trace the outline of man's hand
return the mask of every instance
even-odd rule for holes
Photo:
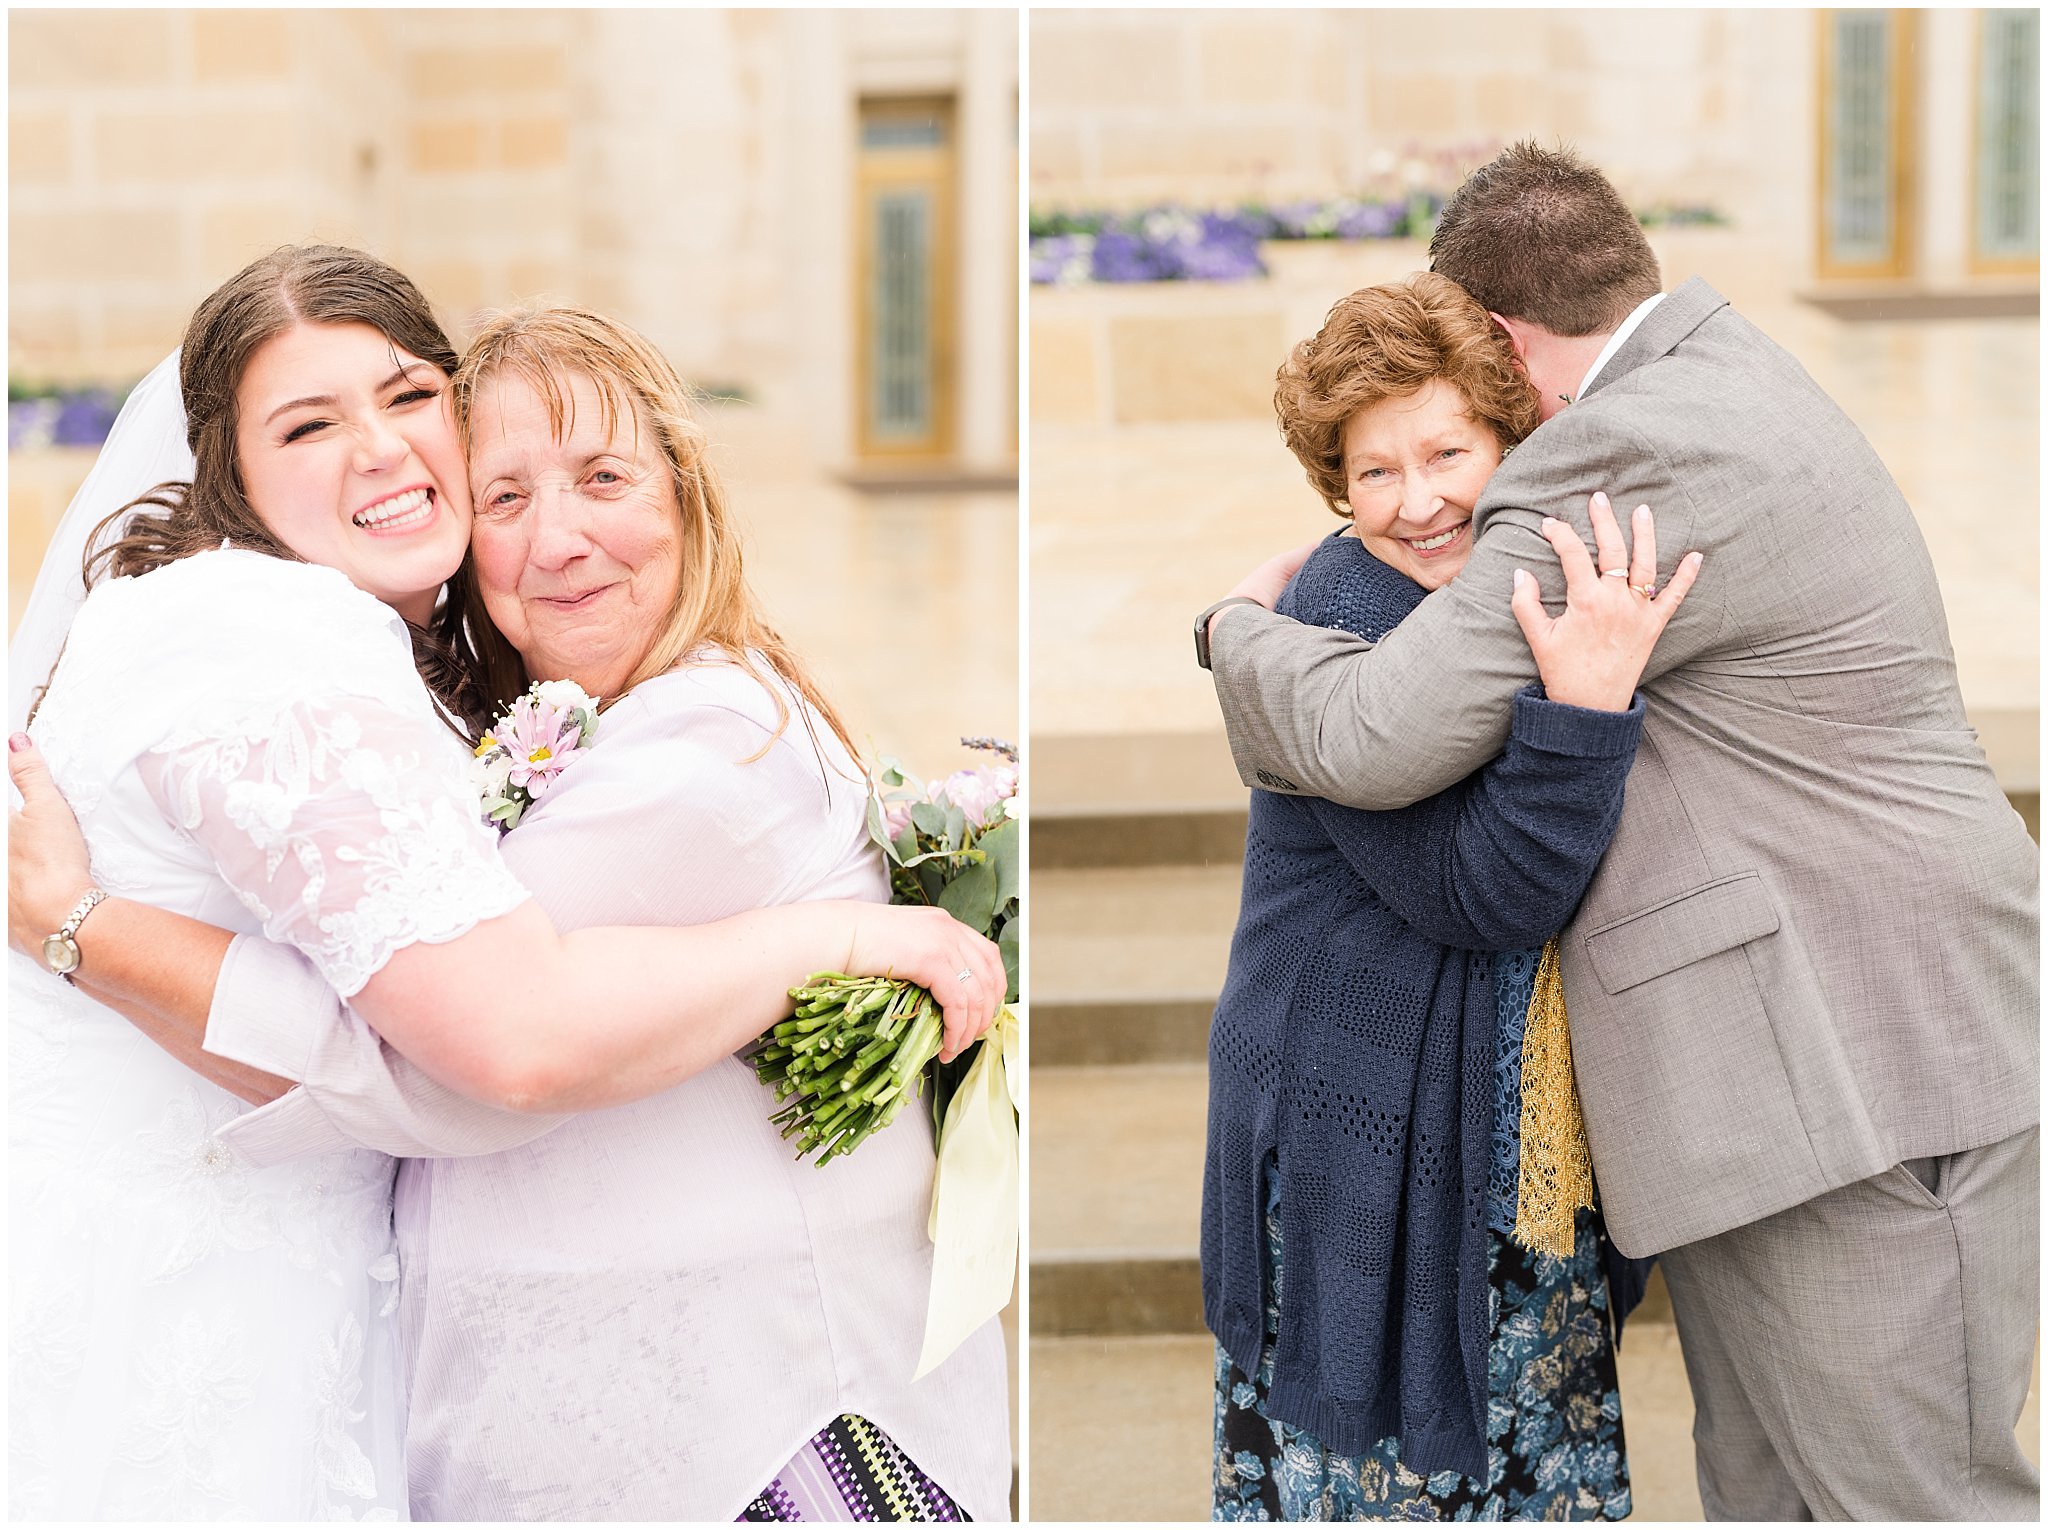
[[[1324,539],[1319,537],[1261,563],[1227,592],[1226,598],[1246,598],[1269,610],[1273,608],[1287,584]],[[1210,618],[1209,633],[1212,642],[1222,620],[1241,607],[1229,606],[1216,611]]]
[[[1695,580],[1704,556],[1696,551],[1686,555],[1663,591],[1655,591],[1657,557],[1653,515],[1648,506],[1639,506],[1633,516],[1633,550],[1625,546],[1606,495],[1596,492],[1588,505],[1599,565],[1597,570],[1577,532],[1564,522],[1546,517],[1541,529],[1557,553],[1567,581],[1567,610],[1554,620],[1547,614],[1535,576],[1517,568],[1511,606],[1534,655],[1549,700],[1591,709],[1625,712],[1659,636]]]
[[[26,734],[16,733],[9,739],[8,772],[25,803],[24,810],[9,814],[9,939],[14,948],[40,959],[43,939],[61,926],[78,900],[93,884],[87,848],[74,816],[53,782],[42,756]]]

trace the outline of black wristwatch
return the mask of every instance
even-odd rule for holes
[[[1227,607],[1242,604],[1254,605],[1264,609],[1263,603],[1251,597],[1231,596],[1218,601],[1203,610],[1195,621],[1194,638],[1197,664],[1206,671],[1212,668],[1209,641],[1209,623],[1215,613]]]

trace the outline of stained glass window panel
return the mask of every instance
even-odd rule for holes
[[[2035,10],[1988,10],[1981,12],[1976,169],[1976,244],[1979,257],[1996,260],[2022,260],[2039,255],[2039,12]]]
[[[876,198],[870,299],[873,318],[869,411],[870,437],[878,443],[916,441],[932,433],[933,351],[930,331],[932,238],[932,197],[921,189],[884,192]]]
[[[1895,40],[1890,17],[1883,11],[1840,11],[1827,18],[1832,32],[1832,87],[1826,106],[1825,228],[1829,261],[1839,264],[1888,263],[1895,257],[1897,220],[1893,75]]]

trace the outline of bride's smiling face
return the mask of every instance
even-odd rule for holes
[[[372,325],[302,323],[267,342],[253,356],[237,388],[237,455],[249,504],[274,535],[300,558],[336,569],[414,623],[426,622],[440,588],[458,567],[467,544],[471,520],[467,476],[447,397],[448,378],[439,368],[399,348]]]

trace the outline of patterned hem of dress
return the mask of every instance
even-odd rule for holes
[[[966,1522],[971,1518],[878,1427],[865,1419],[847,1413],[813,1436],[734,1522],[872,1522],[895,1521]]]
[[[1276,1200],[1268,1195],[1268,1299],[1258,1374],[1247,1377],[1219,1345],[1217,1352],[1213,1518],[1218,1521],[1371,1520],[1450,1521],[1549,1520],[1617,1520],[1629,1516],[1632,1503],[1614,1355],[1606,1321],[1607,1291],[1600,1259],[1601,1234],[1594,1213],[1580,1212],[1576,1250],[1569,1259],[1533,1253],[1494,1233],[1489,1240],[1491,1331],[1486,1429],[1490,1470],[1482,1482],[1448,1471],[1425,1477],[1402,1462],[1399,1439],[1385,1439],[1361,1456],[1329,1450],[1317,1437],[1266,1412],[1286,1277]]]

